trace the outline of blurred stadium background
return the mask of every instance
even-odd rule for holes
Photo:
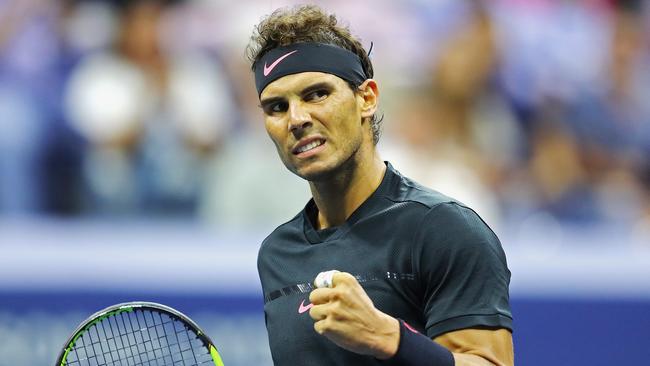
[[[164,1],[0,0],[0,366],[52,365],[59,349],[76,325],[94,311],[122,300],[161,301],[190,315],[213,336],[228,366],[270,365],[255,259],[259,243],[273,227],[291,218],[309,198],[307,185],[285,171],[265,133],[244,49],[253,27],[263,15],[294,1]],[[501,237],[513,275],[511,291],[517,364],[529,366],[647,364],[650,357],[650,9],[648,1],[584,0],[526,0],[456,1],[451,0],[357,1],[332,0],[320,4],[344,18],[372,51],[385,119],[380,151],[403,173],[475,207]]]

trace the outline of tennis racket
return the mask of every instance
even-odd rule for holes
[[[111,306],[92,315],[77,328],[65,344],[56,362],[56,366],[137,366],[141,365],[154,366],[180,365],[189,366],[203,365],[210,366],[223,366],[223,362],[212,341],[191,319],[174,309],[164,305],[148,302],[129,302]]]

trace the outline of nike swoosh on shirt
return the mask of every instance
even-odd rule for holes
[[[269,75],[272,70],[283,60],[292,54],[296,52],[298,50],[294,50],[282,56],[277,59],[269,66],[268,67],[265,61],[263,72],[263,74],[265,77]]]
[[[303,300],[298,309],[298,313],[301,314],[307,311],[313,307],[313,306],[312,302],[305,306],[304,304],[304,300]]]

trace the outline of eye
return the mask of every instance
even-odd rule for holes
[[[275,113],[279,113],[284,112],[288,109],[288,103],[286,102],[274,102],[263,106],[263,109],[266,114],[271,115]]]
[[[314,91],[307,94],[304,98],[307,101],[319,101],[323,100],[329,95],[329,91],[324,89],[320,89]]]

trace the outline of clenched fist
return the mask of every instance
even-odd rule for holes
[[[342,272],[337,272],[333,274],[330,288],[318,288],[312,291],[309,298],[313,305],[309,313],[314,322],[314,329],[320,334],[326,337],[340,347],[359,354],[370,355],[380,359],[386,359],[392,357],[397,351],[399,344],[399,324],[398,320],[376,309],[373,303],[355,277],[348,273]]]

